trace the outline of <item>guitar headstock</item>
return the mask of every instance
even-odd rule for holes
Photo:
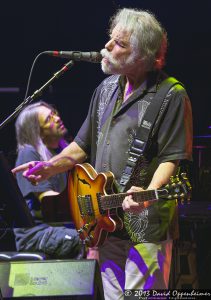
[[[159,198],[171,200],[175,200],[177,199],[181,201],[182,204],[186,198],[189,203],[191,195],[192,187],[187,177],[186,173],[182,173],[181,175],[171,176],[170,179],[169,183],[164,186],[160,191],[159,189]]]

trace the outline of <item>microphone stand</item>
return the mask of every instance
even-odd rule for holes
[[[35,99],[42,94],[43,90],[51,84],[54,80],[59,78],[62,74],[70,69],[74,64],[75,63],[71,60],[67,63],[58,71],[39,89],[35,91],[32,95],[28,97],[17,107],[16,107],[15,111],[4,120],[0,125],[0,129],[2,129],[7,123],[15,118],[23,109]]]

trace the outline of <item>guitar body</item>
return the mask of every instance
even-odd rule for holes
[[[113,194],[113,188],[114,176],[112,172],[97,173],[91,165],[87,163],[83,164],[77,164],[70,174],[68,180],[68,199],[69,197],[71,216],[76,228],[79,231],[81,239],[85,241],[88,246],[92,247],[101,245],[107,237],[108,232],[112,232],[118,229],[123,229],[123,222],[118,215],[117,209],[103,210],[102,209],[98,200],[99,195],[104,195]]]

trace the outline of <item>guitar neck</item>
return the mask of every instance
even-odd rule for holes
[[[129,195],[132,195],[135,202],[140,203],[145,201],[149,201],[158,200],[158,195],[157,190],[148,190],[146,191],[137,192],[129,193],[122,193],[109,195],[105,195],[101,196],[101,207],[106,210],[107,209],[117,208],[122,206],[122,203],[125,197]]]

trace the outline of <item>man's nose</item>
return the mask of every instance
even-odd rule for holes
[[[54,119],[56,122],[60,122],[61,120],[60,116],[58,115],[54,115]]]
[[[105,44],[105,48],[109,51],[112,51],[114,45],[114,41],[112,39],[110,40]]]

